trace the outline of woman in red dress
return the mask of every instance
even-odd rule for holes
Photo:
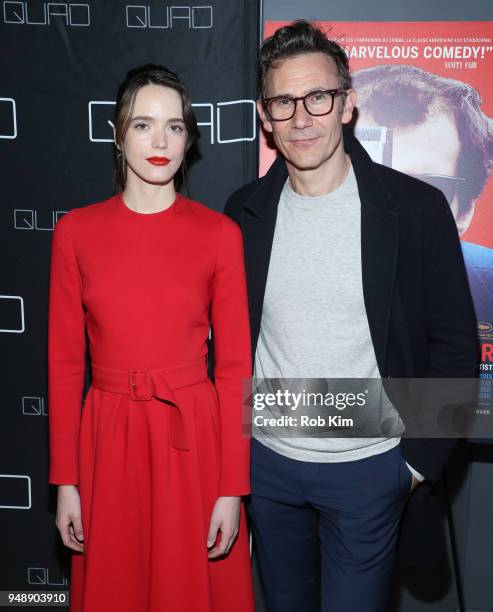
[[[251,360],[246,288],[240,231],[228,218],[175,192],[174,177],[183,170],[185,153],[199,134],[188,95],[174,74],[160,66],[148,65],[130,72],[118,93],[115,122],[119,194],[104,201],[71,211],[58,222],[53,237],[50,292],[49,361],[50,483],[58,485],[57,525],[65,545],[73,549],[70,586],[71,612],[253,612],[253,603],[248,538],[241,496],[249,494],[249,441],[241,432],[242,379],[250,377]],[[214,385],[207,376],[206,357],[210,325],[213,331],[215,354]],[[81,409],[87,347],[91,358],[92,383]]]

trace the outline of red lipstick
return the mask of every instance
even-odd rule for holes
[[[171,160],[166,157],[157,156],[153,156],[153,157],[146,158],[148,162],[149,162],[154,165],[163,166],[169,164]]]

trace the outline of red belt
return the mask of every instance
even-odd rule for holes
[[[173,393],[174,390],[193,385],[208,379],[206,359],[204,357],[199,360],[186,365],[158,370],[115,370],[102,367],[92,363],[92,385],[97,388],[109,392],[129,396],[131,400],[140,401],[148,401],[155,398],[172,405],[175,409],[170,412],[170,439],[173,447],[183,450],[189,450],[184,417],[183,413],[179,406]]]

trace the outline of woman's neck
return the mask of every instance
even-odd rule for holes
[[[134,211],[145,214],[149,214],[162,211],[170,207],[176,199],[176,193],[172,179],[168,184],[158,185],[146,183],[140,179],[132,179],[129,175],[123,194],[123,198],[127,206]]]

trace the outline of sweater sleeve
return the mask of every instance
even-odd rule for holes
[[[249,494],[250,488],[249,466],[250,438],[242,433],[242,391],[243,381],[251,377],[251,352],[247,294],[241,231],[229,218],[221,216],[221,232],[218,244],[216,264],[213,281],[211,315],[213,332],[215,365],[214,369],[215,385],[218,397],[221,427],[221,467],[220,496],[237,496]]]
[[[81,278],[71,235],[72,213],[68,213],[56,225],[52,242],[48,334],[48,386],[49,408],[50,458],[49,483],[54,484],[78,484],[78,445],[85,367],[85,315],[82,303]]]

